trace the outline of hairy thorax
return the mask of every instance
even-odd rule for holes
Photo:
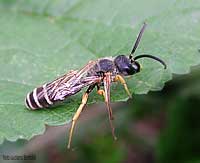
[[[114,58],[110,57],[105,57],[107,58],[102,58],[97,60],[96,64],[91,68],[87,75],[88,76],[95,76],[100,74],[101,73],[111,72],[113,75],[116,74],[117,74],[117,70],[116,66],[114,62]]]

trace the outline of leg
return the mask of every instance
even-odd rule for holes
[[[132,98],[132,97],[131,93],[130,93],[125,80],[124,79],[121,75],[116,75],[114,79],[114,81],[119,81],[122,85],[123,83],[124,88],[126,91],[129,97]]]
[[[106,99],[106,95],[104,90],[100,89],[97,90],[97,94],[98,94],[104,97],[105,102],[107,106],[107,108],[109,108],[108,112],[109,110],[109,116],[112,121],[114,118],[113,116],[111,107],[110,107],[107,105],[108,101]]]
[[[83,95],[82,97],[82,101],[72,120],[72,123],[69,135],[68,145],[67,147],[69,150],[71,142],[74,128],[77,120],[79,118],[80,114],[87,102],[88,96],[91,91],[92,91],[95,86],[96,85],[91,85]]]
[[[113,117],[112,110],[110,104],[110,91],[111,77],[111,73],[105,73],[104,82],[104,87],[105,91],[100,89],[98,85],[97,87],[98,89],[97,93],[104,96],[105,101],[109,115],[109,120],[112,131],[112,134],[115,141],[118,138],[115,135],[115,129],[113,125],[112,120],[114,119]]]
[[[112,134],[115,141],[117,138],[115,134],[115,129],[113,125],[112,120],[114,119],[112,114],[112,110],[110,106],[106,104],[108,103],[105,101],[106,105],[107,105],[107,109],[109,114],[109,120],[112,132]],[[98,94],[104,96],[104,100],[105,98],[105,91],[101,89],[100,88],[97,92]]]

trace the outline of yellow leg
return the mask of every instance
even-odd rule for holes
[[[100,89],[97,91],[98,94],[103,96],[105,99],[105,91]]]
[[[106,102],[106,98],[105,91],[100,89],[97,91],[98,94],[103,96],[105,100],[105,102],[107,106],[108,109],[109,107],[109,116],[111,120],[115,119],[113,118],[112,109],[110,108],[110,104],[109,104],[107,100]]]
[[[112,120],[114,119],[112,114],[112,110],[109,103],[107,102],[109,101],[106,101],[105,91],[100,89],[97,91],[98,94],[104,96],[105,102],[107,106],[107,108],[109,115],[109,119],[110,125],[112,132],[112,133],[114,140],[117,140],[117,138],[115,134],[115,129],[113,125]]]
[[[114,81],[119,81],[122,85],[123,83],[124,88],[126,91],[129,97],[132,98],[132,96],[127,86],[126,82],[122,76],[120,75],[116,75],[116,78],[115,76]]]
[[[79,107],[74,116],[72,120],[72,123],[69,136],[68,145],[67,147],[69,150],[71,142],[74,128],[77,120],[79,118],[80,114],[87,102],[88,97],[88,93],[85,93],[82,98],[82,102]]]

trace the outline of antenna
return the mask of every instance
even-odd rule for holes
[[[143,54],[145,55],[140,55],[135,57],[134,60],[135,60],[146,57],[146,58],[150,58],[155,60],[161,63],[164,67],[165,70],[167,67],[166,63],[162,60],[161,59],[151,55]]]
[[[144,21],[144,23],[142,27],[136,40],[132,50],[129,56],[129,59],[132,59],[133,57],[132,53],[133,55],[136,50],[138,46],[142,36],[147,25]]]

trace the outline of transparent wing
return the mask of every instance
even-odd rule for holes
[[[78,71],[75,71],[71,70],[70,72],[58,78],[51,82],[45,84],[41,87],[38,87],[39,90],[39,88],[43,90],[44,91],[39,91],[37,95],[39,99],[41,99],[46,95],[51,102],[52,98],[49,98],[55,93],[57,88],[59,88],[59,86],[66,82],[74,76],[77,72]],[[51,103],[50,101],[49,103]]]
[[[71,71],[68,73],[57,79],[52,82],[48,83],[46,86],[47,93],[49,98],[53,101],[59,100],[63,100],[68,96],[70,96],[80,91],[82,88],[95,83],[99,81],[101,78],[97,76],[92,76],[88,77],[86,76],[88,72],[96,63],[96,61],[91,61],[81,69],[78,71]]]

